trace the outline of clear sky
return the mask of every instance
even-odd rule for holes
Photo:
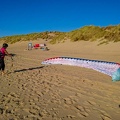
[[[120,24],[120,0],[0,0],[0,37],[5,36],[34,33],[36,32],[53,31],[68,32],[82,27],[87,25],[104,26],[112,25],[116,25]]]

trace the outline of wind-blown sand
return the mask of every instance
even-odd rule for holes
[[[65,56],[83,58],[109,61],[114,62],[120,62],[120,51],[119,49],[120,43],[112,43],[105,45],[97,46],[98,42],[75,42],[75,43],[67,41],[67,42],[54,45],[47,44],[50,51],[43,51],[40,49],[26,50],[28,42],[22,42],[10,45],[9,44],[8,52],[16,54],[13,61],[7,56],[5,60],[6,64],[6,71],[8,74],[4,76],[0,76],[0,120],[120,120],[120,82],[112,82],[111,77],[109,76],[93,70],[85,68],[63,65],[57,65],[45,66],[40,63],[45,59],[52,57],[61,56]],[[39,41],[32,41],[32,43],[42,43]]]

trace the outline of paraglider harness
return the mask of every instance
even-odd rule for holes
[[[3,54],[0,50],[0,63],[3,59]],[[14,55],[15,54],[10,54],[12,55],[11,57],[12,61],[14,59],[12,58]]]
[[[3,58],[2,59],[3,55],[1,51],[0,52],[0,62],[1,62]]]

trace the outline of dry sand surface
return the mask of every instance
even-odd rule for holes
[[[26,50],[28,42],[22,42],[9,45],[8,51],[15,54],[13,62],[8,56],[5,60],[6,64],[6,70],[7,74],[3,76],[0,76],[0,120],[120,120],[120,82],[112,82],[111,77],[107,75],[101,73],[90,69],[78,67],[63,65],[55,65],[45,66],[40,63],[45,59],[52,57],[61,56],[65,56],[83,58],[101,60],[109,61],[120,62],[120,49],[119,51],[120,42],[116,43],[112,43],[105,45],[97,46],[98,42],[75,42],[75,43],[67,41],[67,42],[54,45],[47,44],[50,51],[43,51],[40,49]],[[42,43],[39,41],[31,41],[34,43]]]

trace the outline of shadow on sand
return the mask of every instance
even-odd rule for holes
[[[44,67],[45,66],[39,66],[41,67],[36,67],[25,69],[18,70],[14,70],[14,73],[19,72],[28,71],[29,70],[40,69]]]

